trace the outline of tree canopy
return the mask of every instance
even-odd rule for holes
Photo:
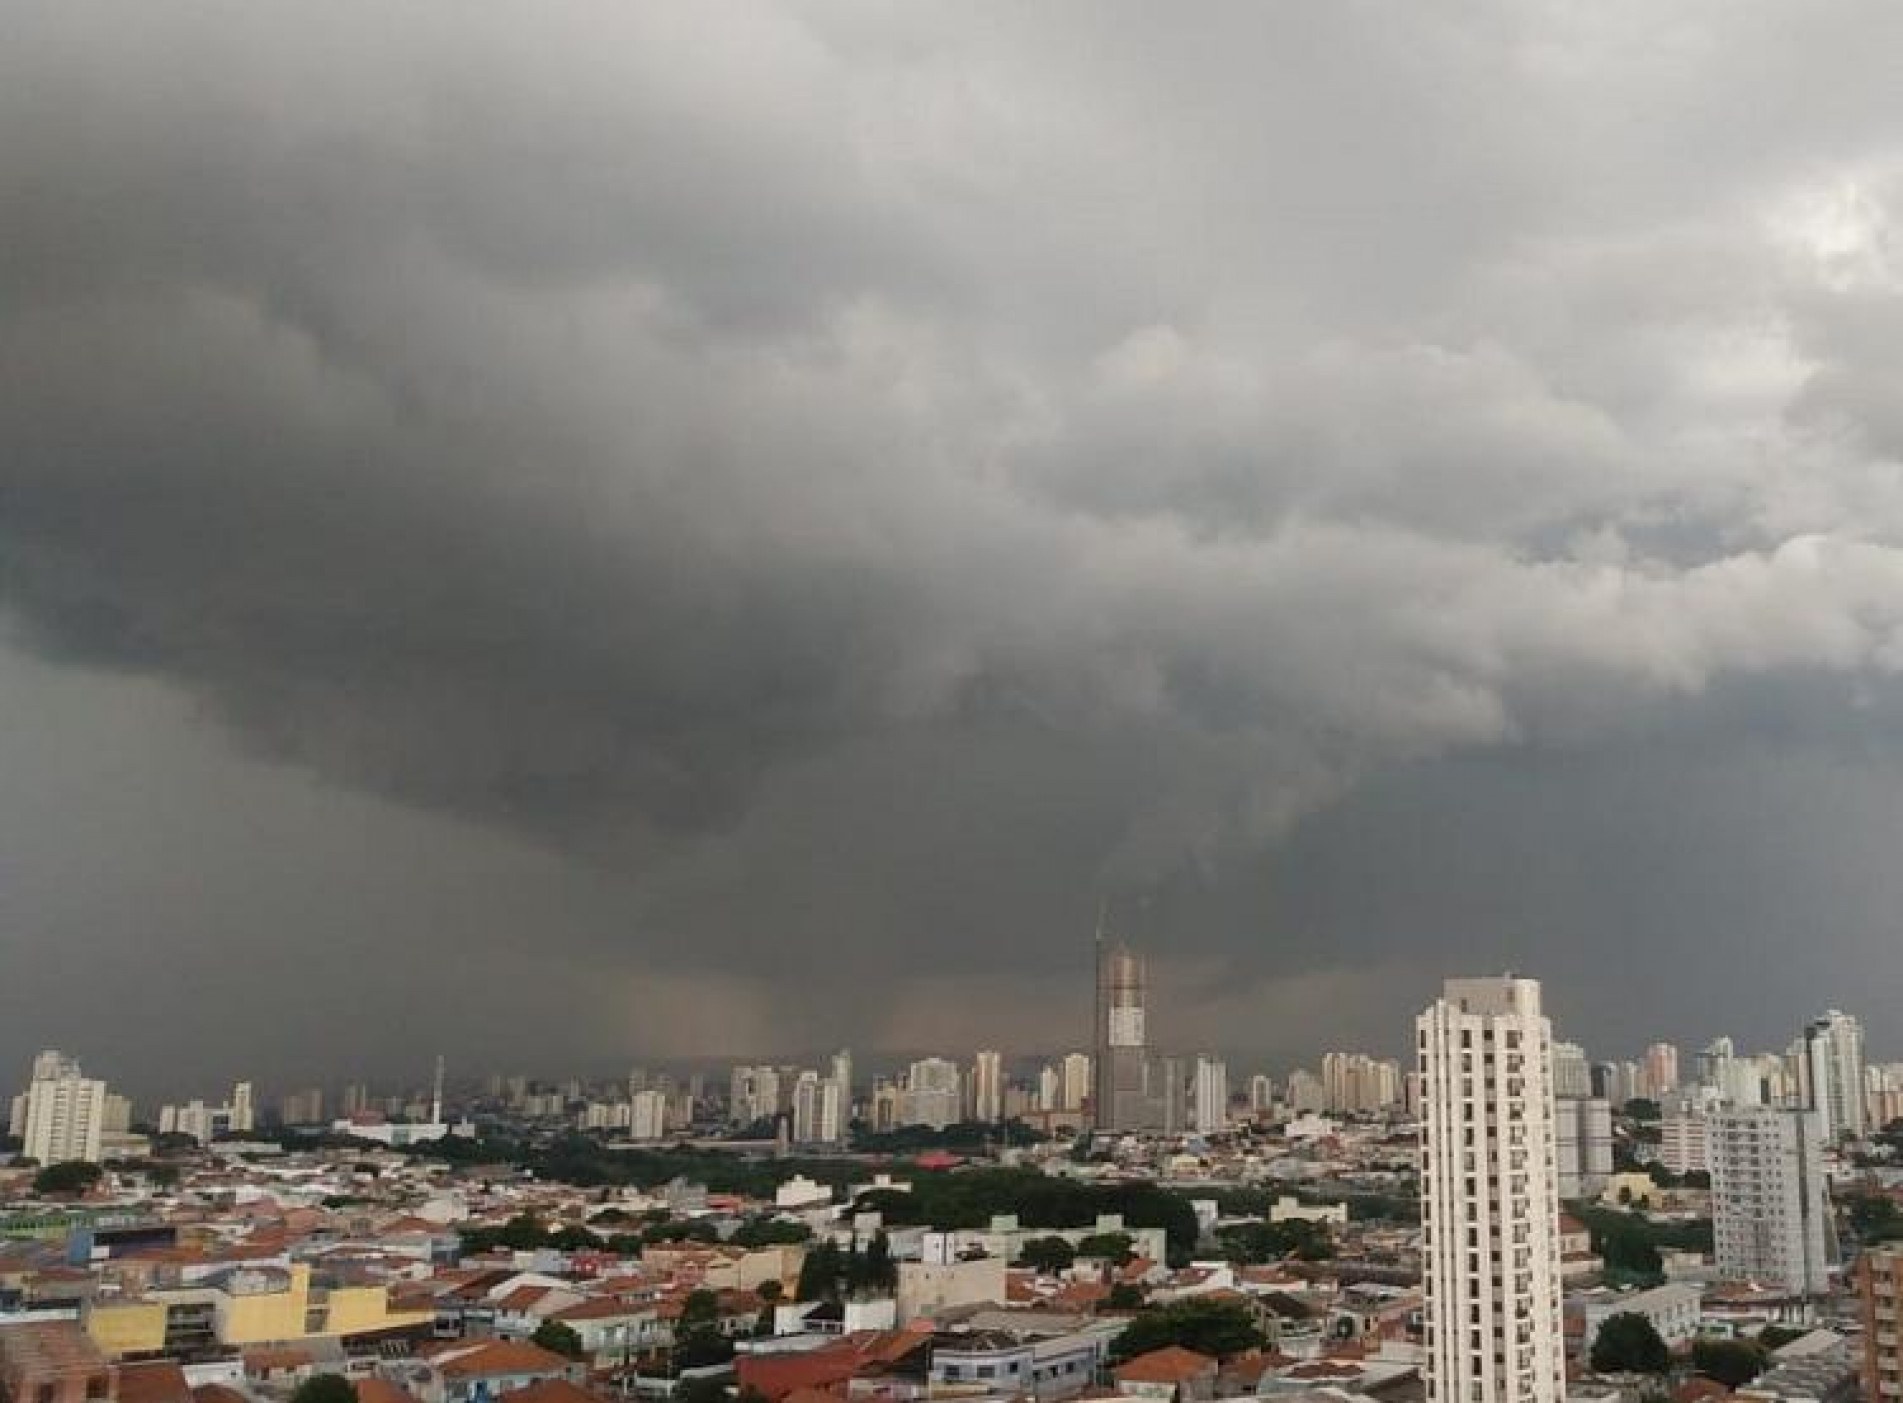
[[[1239,1302],[1192,1297],[1138,1314],[1112,1344],[1113,1356],[1125,1360],[1172,1344],[1222,1359],[1264,1345],[1265,1337],[1248,1308]]]
[[[99,1182],[104,1172],[100,1165],[86,1161],[75,1160],[56,1163],[40,1169],[34,1178],[33,1188],[36,1193],[49,1196],[79,1195],[87,1192]]]
[[[542,1322],[530,1337],[533,1344],[569,1359],[581,1360],[585,1351],[579,1334],[565,1322],[551,1319]]]
[[[290,1403],[356,1403],[357,1393],[355,1386],[344,1376],[333,1373],[315,1373],[297,1386],[290,1396]]]
[[[1019,1259],[1022,1264],[1043,1273],[1054,1274],[1069,1269],[1077,1256],[1076,1250],[1067,1239],[1054,1235],[1029,1239],[1023,1244]]]
[[[1693,1342],[1692,1357],[1694,1368],[1700,1373],[1732,1389],[1738,1388],[1756,1377],[1765,1368],[1769,1351],[1756,1341],[1709,1338],[1700,1338]]]
[[[1602,1323],[1594,1338],[1590,1354],[1591,1367],[1598,1373],[1635,1373],[1662,1374],[1670,1367],[1670,1350],[1648,1317],[1635,1312],[1623,1312],[1611,1316]]]

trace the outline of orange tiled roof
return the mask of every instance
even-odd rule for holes
[[[1217,1363],[1213,1357],[1178,1346],[1171,1345],[1136,1356],[1113,1371],[1118,1382],[1177,1384],[1214,1372]]]

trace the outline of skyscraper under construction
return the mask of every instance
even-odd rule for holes
[[[1107,944],[1100,919],[1096,940],[1096,995],[1092,1109],[1092,1124],[1098,1132],[1119,1132],[1155,1128],[1157,1121],[1155,1098],[1151,1090],[1146,1037],[1146,979],[1143,959],[1122,943]]]

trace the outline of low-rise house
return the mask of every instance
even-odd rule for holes
[[[1114,1369],[1113,1378],[1118,1392],[1124,1396],[1164,1403],[1191,1403],[1213,1397],[1219,1364],[1214,1357],[1173,1345],[1136,1356]]]

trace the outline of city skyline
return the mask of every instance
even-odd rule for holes
[[[132,12],[25,0],[0,55],[6,249],[0,284],[0,1066],[86,1033],[90,1061],[132,1074],[158,1050],[183,1080],[296,1078],[319,1054],[371,1070],[440,1049],[454,1064],[1038,1043],[1089,1018],[1076,950],[1104,897],[1150,961],[1154,1045],[1286,1057],[1329,1040],[1379,1050],[1448,969],[1539,968],[1561,1023],[1601,1046],[1643,1046],[1669,1027],[1767,1044],[1779,1010],[1861,1000],[1873,1046],[1902,1045],[1903,441],[1894,412],[1903,102],[1888,66],[1903,15],[1832,3],[1686,13],[1489,0],[1457,11],[1240,8],[1186,26],[1170,11],[834,5],[691,11]]]

